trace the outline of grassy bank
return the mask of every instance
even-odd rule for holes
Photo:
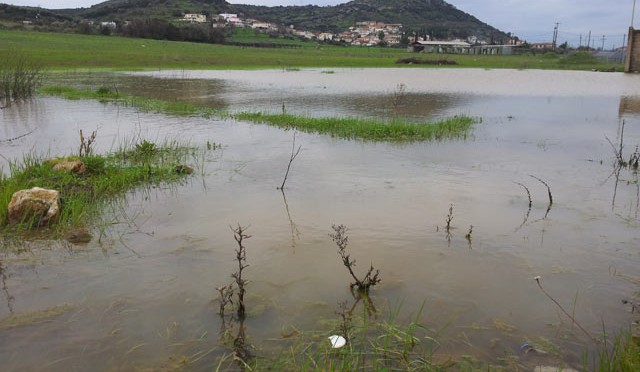
[[[328,134],[334,137],[349,139],[359,139],[377,141],[425,141],[464,138],[468,135],[473,124],[479,120],[465,116],[457,116],[437,122],[412,123],[397,119],[387,122],[375,119],[355,118],[316,118],[286,114],[272,114],[243,112],[233,115],[237,119],[269,124],[287,129],[291,128],[310,133]]]
[[[122,70],[143,69],[232,69],[338,67],[356,68],[379,67],[435,68],[422,65],[397,65],[396,60],[417,55],[400,48],[391,48],[319,45],[312,42],[296,42],[297,48],[264,48],[218,45],[105,36],[11,31],[0,30],[0,54],[5,55],[23,54],[32,62],[51,69],[118,69]],[[622,65],[590,60],[566,61],[565,56],[552,54],[548,55],[497,56],[483,55],[420,55],[421,58],[446,58],[457,61],[455,68],[487,68],[604,70],[614,66],[620,70]],[[240,41],[249,42],[248,37],[241,37]]]
[[[96,214],[100,213],[105,203],[114,198],[122,197],[126,192],[141,186],[147,186],[178,182],[191,172],[184,167],[184,162],[191,159],[194,150],[174,142],[158,145],[145,141],[127,144],[109,155],[95,155],[90,152],[90,144],[84,156],[73,156],[57,159],[48,159],[34,155],[26,155],[22,161],[10,163],[10,177],[0,176],[0,230],[3,234],[31,232],[35,222],[26,220],[15,226],[8,225],[7,207],[14,192],[35,187],[57,190],[60,192],[61,214],[38,232],[48,234],[51,239],[62,236],[70,229],[91,225]],[[82,171],[68,171],[53,168],[60,162],[80,160],[83,165]]]

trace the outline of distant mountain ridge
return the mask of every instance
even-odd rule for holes
[[[209,15],[221,13],[236,13],[242,18],[251,18],[280,24],[310,31],[321,31],[340,32],[345,31],[359,21],[376,21],[388,23],[401,23],[406,31],[432,36],[437,39],[464,38],[475,36],[482,40],[499,42],[508,38],[507,34],[456,8],[443,0],[355,0],[334,6],[276,6],[272,7],[236,4],[231,4],[223,0],[109,0],[88,8],[53,10],[46,10],[48,14],[95,21],[121,21],[145,18],[176,19],[187,13],[197,13]]]

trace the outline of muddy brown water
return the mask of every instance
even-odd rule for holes
[[[526,365],[564,363],[580,367],[582,354],[594,346],[537,287],[533,277],[540,275],[544,286],[590,333],[615,332],[638,318],[622,300],[634,300],[639,287],[624,276],[640,277],[640,190],[637,173],[627,169],[614,173],[615,155],[606,138],[617,144],[624,123],[624,157],[629,157],[640,143],[640,76],[614,73],[498,70],[312,69],[299,71],[161,71],[129,74],[67,73],[54,77],[57,82],[84,87],[108,86],[130,94],[203,103],[223,110],[287,112],[319,116],[407,117],[415,121],[464,114],[483,118],[465,140],[400,144],[340,140],[324,135],[297,133],[296,144],[303,146],[286,183],[286,201],[278,190],[291,152],[293,133],[268,126],[225,119],[170,116],[89,100],[69,101],[44,95],[0,111],[0,155],[4,174],[8,173],[7,161],[31,152],[55,156],[77,152],[78,129],[98,131],[97,151],[109,151],[127,138],[188,140],[202,151],[196,173],[185,185],[134,191],[125,200],[109,208],[93,233],[103,238],[82,246],[46,241],[2,242],[15,253],[2,254],[2,290],[0,294],[0,357],[4,370],[103,370],[166,367],[186,356],[194,370],[209,370],[227,350],[219,344],[216,288],[231,281],[235,243],[229,226],[250,225],[247,246],[248,309],[247,334],[250,342],[266,353],[278,348],[280,333],[292,326],[309,331],[332,331],[325,321],[335,319],[339,301],[353,301],[348,289],[349,277],[329,236],[332,223],[349,226],[350,251],[360,273],[372,264],[381,271],[382,283],[372,291],[381,320],[400,305],[399,324],[425,305],[419,321],[440,332],[438,354],[468,355],[498,363],[512,355]],[[518,348],[526,342],[548,349],[548,355],[524,353]],[[453,204],[452,237],[447,239],[443,226]],[[401,83],[407,92],[397,110],[391,105]],[[531,174],[543,180],[552,188],[553,204],[547,215],[548,189]],[[527,218],[528,198],[521,183],[530,189],[533,204]],[[220,149],[206,150],[207,141],[222,144]],[[473,224],[471,242],[464,236]]]

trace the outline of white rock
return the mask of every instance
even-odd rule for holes
[[[32,221],[40,225],[46,224],[60,214],[60,197],[58,191],[36,187],[26,190],[20,190],[14,193],[8,205],[8,221],[10,225],[15,225],[22,222]]]
[[[534,370],[534,372],[579,372],[575,370],[570,368],[566,368],[547,366],[537,366]]]
[[[330,341],[333,348],[341,348],[346,345],[346,340],[344,337],[337,335],[333,335],[328,337]]]

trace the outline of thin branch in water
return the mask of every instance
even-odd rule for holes
[[[445,221],[445,225],[446,239],[448,243],[448,246],[450,246],[452,237],[451,230],[451,223],[453,219],[453,204],[450,204],[449,212],[446,217]]]
[[[578,321],[570,314],[566,311],[562,305],[556,300],[542,287],[541,282],[541,277],[537,275],[534,279],[542,292],[570,319],[571,319],[574,324],[591,339],[594,341],[598,340],[590,334],[586,329],[582,327]]]
[[[247,227],[243,227],[239,225],[235,228],[231,228],[234,234],[234,239],[236,240],[238,247],[235,251],[236,253],[236,260],[238,264],[238,270],[230,276],[234,279],[238,290],[237,295],[237,315],[239,320],[244,320],[246,313],[244,300],[244,296],[246,291],[245,287],[248,281],[242,277],[243,271],[248,265],[246,263],[246,250],[243,243],[245,239],[251,238],[251,236],[246,234]]]
[[[92,147],[96,139],[97,133],[97,131],[93,131],[89,137],[87,138],[84,137],[82,129],[79,132],[80,136],[80,140],[79,157],[88,156],[93,152],[93,147]]]
[[[528,208],[523,221],[520,225],[516,230],[516,231],[520,229],[525,225],[529,218],[532,207],[532,200],[530,190],[523,184],[518,182],[513,182],[518,185],[519,185],[524,188],[527,194],[528,198]]]
[[[363,293],[358,291],[354,291],[352,287],[351,292],[353,297],[355,301],[351,308],[349,310],[347,314],[352,315],[356,308],[358,304],[362,301],[365,310],[368,316],[372,317],[377,316],[378,312],[376,307],[371,298],[367,293]]]
[[[6,139],[1,139],[0,142],[11,142],[20,139],[29,135],[33,133],[36,129],[37,128],[35,128],[30,131],[26,133],[12,138]]]
[[[284,178],[282,183],[280,187],[277,188],[281,190],[284,189],[292,163],[301,151],[302,147],[300,146],[296,149],[295,145],[296,133],[294,132],[292,147],[292,150],[290,158]]]
[[[620,153],[616,147],[609,138],[605,135],[605,138],[612,148],[616,157],[617,161],[616,167],[623,167],[626,165],[624,160],[622,157],[622,146],[621,144]]]
[[[0,277],[2,284],[2,291],[4,292],[10,314],[14,314],[14,306],[13,306],[15,298],[14,296],[10,294],[7,284],[7,280],[6,269],[2,260],[0,260]]]
[[[549,203],[545,214],[543,218],[544,220],[547,217],[550,211],[553,204],[553,199],[550,187],[546,182],[539,178],[533,175],[528,175],[531,177],[537,180],[543,184],[547,187],[548,193]]]
[[[524,188],[527,194],[528,198],[528,205],[529,211],[532,207],[532,199],[530,191],[524,184],[517,182],[513,182],[515,183],[518,185],[519,185]]]
[[[300,233],[297,226],[293,220],[291,216],[284,189],[280,189],[281,193],[282,192],[284,204],[285,204],[285,209],[287,213],[288,219],[290,223],[291,234],[292,248],[294,249],[294,253],[295,253],[296,241],[296,239],[299,239]]]
[[[472,241],[473,225],[470,225],[469,228],[468,232],[465,236],[465,238],[468,242],[469,249],[472,249]]]
[[[363,296],[367,296],[370,288],[381,282],[379,275],[379,269],[375,269],[371,264],[369,269],[362,280],[357,277],[353,270],[356,263],[356,261],[351,259],[350,254],[347,253],[346,248],[348,244],[347,227],[343,225],[331,225],[335,233],[329,235],[332,239],[339,249],[338,252],[343,264],[348,270],[354,281],[354,282],[350,284],[350,288],[353,294],[353,289],[357,287],[358,292]]]
[[[219,314],[221,318],[225,318],[225,310],[228,304],[233,305],[233,299],[234,291],[233,284],[229,284],[215,289],[219,292],[220,298],[220,303]]]
[[[548,191],[549,205],[552,205],[553,203],[553,199],[550,187],[547,183],[538,177],[534,176],[535,175],[531,175],[529,176],[537,180],[546,186]]]

